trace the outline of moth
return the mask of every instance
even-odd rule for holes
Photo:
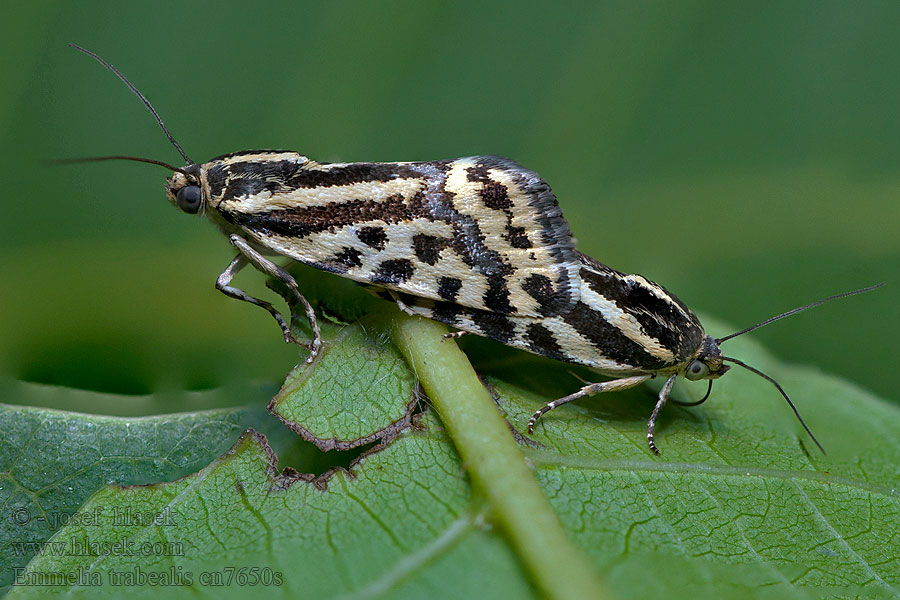
[[[280,255],[367,285],[408,313],[440,321],[459,330],[453,336],[472,333],[549,358],[586,366],[615,379],[586,385],[572,394],[548,403],[535,412],[527,424],[530,433],[544,413],[584,396],[630,388],[660,376],[665,380],[647,425],[647,441],[652,453],[660,454],[654,440],[655,425],[678,377],[710,381],[705,397],[694,403],[676,403],[693,407],[708,399],[713,381],[729,371],[729,362],[749,370],[774,384],[814,442],[822,449],[783,388],[764,372],[722,353],[721,343],[774,321],[840,297],[861,293],[879,286],[839,294],[787,312],[720,339],[707,334],[695,314],[670,291],[639,275],[621,273],[577,251],[568,225],[550,187],[539,175],[503,157],[481,156],[435,161],[383,163],[319,163],[295,152],[275,150],[244,151],[220,156],[201,164],[189,159],[149,102],[117,69],[94,53],[74,45],[117,75],[143,102],[187,165],[180,167],[139,157],[115,156],[73,160],[131,160],[160,165],[174,172],[164,184],[168,200],[183,212],[204,216],[225,234],[238,253],[216,280],[216,287],[229,296],[260,306],[276,319],[286,341],[308,346],[310,363],[321,349],[321,336],[314,311],[291,274],[267,257]],[[269,303],[230,285],[234,275],[248,263],[286,285],[292,320],[297,306],[302,306],[313,333],[311,343],[303,344],[292,336],[289,322]]]

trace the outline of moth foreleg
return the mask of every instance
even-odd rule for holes
[[[250,296],[238,288],[229,285],[235,274],[241,270],[248,262],[246,258],[243,254],[238,254],[225,270],[219,276],[216,282],[216,288],[230,297],[245,301],[261,307],[265,309],[275,318],[282,330],[286,342],[291,343],[296,343],[287,324],[277,310],[268,302]]]
[[[677,375],[673,374],[666,381],[659,393],[658,400],[651,414],[648,424],[647,438],[649,447],[654,454],[658,456],[660,453],[654,442],[654,437],[656,422],[661,411],[667,401],[675,382]]]
[[[270,303],[250,296],[241,290],[229,285],[235,274],[249,262],[260,271],[279,280],[291,291],[294,301],[286,298],[291,312],[291,318],[295,317],[294,308],[298,302],[303,305],[313,334],[312,342],[308,346],[310,353],[306,360],[308,364],[315,359],[321,347],[321,333],[314,310],[305,297],[299,292],[295,279],[285,270],[263,256],[249,245],[248,241],[233,233],[229,238],[230,243],[240,252],[218,278],[216,284],[217,289],[230,296],[265,308],[276,320],[281,328],[286,342],[306,346],[294,338],[288,325],[280,314]]]
[[[397,305],[400,310],[407,314],[411,316],[415,316],[420,315],[407,306],[401,299],[399,295],[395,291],[391,290],[386,290],[390,296]]]
[[[455,331],[442,335],[442,340],[451,339],[457,339],[461,337],[470,333],[466,331]]]
[[[652,378],[652,375],[639,375],[637,376],[627,377],[610,381],[590,384],[583,387],[577,392],[550,402],[546,404],[535,412],[529,420],[528,425],[528,429],[529,433],[533,433],[535,423],[545,414],[551,410],[559,406],[573,401],[583,397],[605,392],[625,390],[640,384]]]
[[[397,293],[392,290],[386,290],[390,297],[397,305],[400,310],[409,315],[414,316],[426,316],[421,313],[413,310],[405,303],[403,301]],[[442,335],[442,340],[453,339],[459,338],[469,333],[466,331],[455,331]]]

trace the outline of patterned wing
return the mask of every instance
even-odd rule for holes
[[[268,153],[229,155],[205,164],[209,203],[230,227],[241,230],[261,246],[299,261],[352,279],[420,297],[503,314],[546,316],[566,312],[578,301],[580,290],[578,279],[579,263],[570,231],[550,187],[536,174],[503,157],[472,157],[435,162],[317,164],[295,153]]]
[[[515,315],[507,315],[401,294],[400,299],[410,312],[448,324],[461,330],[490,338],[507,345],[559,360],[585,365],[611,375],[650,373],[689,362],[700,348],[706,334],[695,315],[679,300],[661,286],[638,275],[627,275],[610,268],[587,256],[579,253],[581,264],[581,296],[572,309],[558,315],[538,318]]]

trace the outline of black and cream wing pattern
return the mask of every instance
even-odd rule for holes
[[[213,159],[205,176],[210,210],[220,215],[223,228],[242,231],[259,247],[344,277],[411,295],[507,315],[542,317],[565,313],[579,301],[579,262],[570,229],[548,184],[535,173],[503,157],[480,156],[441,161],[384,163],[317,163],[294,152],[237,153]]]

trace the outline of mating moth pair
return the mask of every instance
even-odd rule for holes
[[[722,342],[783,317],[839,297],[867,291],[871,288],[840,294],[772,318],[718,340],[706,334],[695,314],[665,288],[641,276],[621,273],[577,251],[567,223],[549,186],[536,174],[503,157],[483,156],[424,162],[322,164],[294,152],[262,150],[223,155],[200,164],[190,159],[175,141],[150,103],[122,74],[96,54],[76,46],[115,73],[142,100],[187,164],[178,168],[156,160],[119,156],[77,160],[125,159],[158,164],[175,172],[166,182],[167,198],[182,211],[208,217],[227,237],[239,253],[218,278],[215,286],[227,295],[265,308],[277,321],[287,342],[296,342],[285,319],[270,303],[253,297],[230,284],[235,274],[248,263],[285,284],[292,314],[301,305],[313,331],[308,362],[314,361],[322,343],[316,316],[293,277],[265,255],[280,255],[371,286],[406,312],[446,323],[465,333],[473,333],[547,357],[589,367],[616,379],[586,385],[573,394],[546,404],[529,419],[528,430],[550,409],[584,396],[629,388],[659,376],[666,378],[648,423],[647,439],[651,451],[660,454],[653,440],[656,421],[679,375],[691,380],[709,380],[706,401],[713,381],[730,369],[726,361],[746,368],[774,383],[814,441],[819,445],[780,385],[757,369],[721,353]]]

